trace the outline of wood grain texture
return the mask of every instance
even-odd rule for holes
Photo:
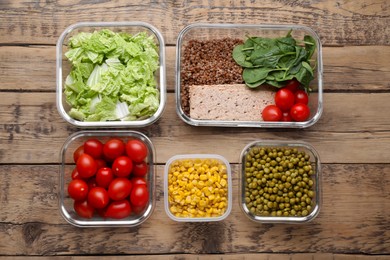
[[[388,93],[367,94],[341,93],[330,93],[324,95],[324,112],[318,123],[306,129],[296,130],[240,128],[193,127],[186,124],[176,114],[173,94],[168,95],[168,104],[162,117],[156,124],[138,130],[151,137],[157,152],[157,163],[163,163],[176,153],[215,153],[223,155],[231,162],[237,162],[241,151],[248,143],[258,139],[280,139],[303,140],[311,143],[318,151],[324,163],[388,163],[390,156],[389,144],[390,140],[388,113],[390,106]],[[62,120],[56,109],[55,100],[55,93],[24,93],[4,92],[0,105],[0,117],[2,121],[0,136],[0,163],[58,163],[59,152],[67,137],[78,130]],[[193,142],[194,136],[203,142]],[[361,104],[369,103],[370,109]],[[336,107],[330,104],[338,104]]]
[[[310,2],[305,1],[269,0],[263,1],[259,4],[254,1],[191,0],[187,1],[128,1],[124,0],[112,1],[82,1],[78,0],[66,1],[2,1],[0,5],[0,44],[55,44],[58,37],[66,27],[74,23],[84,21],[143,21],[153,24],[163,33],[167,43],[174,44],[179,31],[187,25],[196,22],[221,23],[290,24],[300,24],[309,26],[318,31],[324,44],[329,45],[389,45],[390,29],[388,25],[390,21],[390,3],[386,0],[379,0],[373,1],[361,0],[352,2],[345,0],[336,2],[323,0]]]
[[[373,260],[380,260],[388,259],[388,257],[384,255],[364,255],[324,253],[284,253],[280,254],[270,253],[241,253],[239,254],[225,254],[221,255],[211,254],[180,254],[180,256],[174,254],[158,255],[132,255],[110,256],[101,256],[103,255],[95,256],[43,256],[38,258],[41,260],[49,260],[53,259],[60,260],[93,260],[97,259],[124,260],[132,260],[136,259],[145,260],[152,260],[156,259],[169,260],[218,260],[224,259],[231,260],[366,260],[364,259]],[[1,257],[0,255],[0,259],[5,260],[20,260],[31,259],[31,257],[23,256],[13,256]]]
[[[323,205],[319,216],[309,224],[301,225],[273,224],[258,224],[247,219],[239,208],[238,197],[238,166],[233,164],[233,208],[231,214],[223,221],[215,223],[177,223],[170,220],[164,211],[163,200],[163,165],[157,167],[156,207],[151,217],[139,227],[131,228],[76,228],[66,223],[59,213],[56,192],[58,188],[57,165],[30,165],[0,166],[0,208],[0,252],[4,255],[19,255],[122,254],[190,254],[233,253],[241,254],[275,252],[335,253],[358,254],[390,254],[390,164],[325,164],[323,168]]]
[[[390,51],[390,46],[352,46],[348,47],[323,47],[324,81],[323,85],[324,91],[389,91],[390,87]],[[34,46],[0,46],[0,76],[2,79],[0,86],[0,90],[25,91],[48,91],[52,92],[56,90],[56,81],[55,46]],[[175,88],[175,67],[176,51],[174,46],[166,46],[166,60],[167,88],[171,93]]]

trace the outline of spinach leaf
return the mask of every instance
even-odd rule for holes
[[[243,51],[244,47],[244,45],[238,45],[234,47],[232,55],[234,60],[236,61],[236,63],[243,67],[250,67],[254,66],[250,62],[246,60],[247,57]]]
[[[283,87],[286,81],[296,78],[307,90],[310,82],[314,77],[314,73],[309,61],[316,49],[316,44],[314,38],[308,35],[304,36],[304,41],[298,41],[291,36],[291,31],[284,37],[275,38],[253,37],[248,37],[244,44],[235,46],[232,55],[236,63],[245,68],[243,71],[243,79],[248,87],[255,88],[263,84],[268,84],[278,88]]]
[[[268,76],[269,72],[270,72],[274,69],[255,68],[245,68],[243,72],[243,78],[246,83],[254,83],[264,79]]]

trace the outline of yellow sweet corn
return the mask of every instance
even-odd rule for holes
[[[168,199],[170,212],[178,217],[212,217],[220,216],[227,210],[227,170],[225,165],[215,159],[184,159],[173,162],[170,166],[168,174]]]

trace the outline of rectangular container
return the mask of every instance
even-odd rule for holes
[[[74,133],[66,139],[60,153],[59,184],[59,195],[58,193],[60,213],[67,222],[78,227],[117,227],[122,226],[131,227],[140,225],[149,218],[153,211],[155,206],[155,176],[156,172],[155,167],[155,149],[150,139],[142,133],[135,131],[124,131],[118,130],[112,131],[101,130],[97,131],[82,131]],[[127,218],[117,220],[115,219],[105,219],[95,214],[93,218],[89,219],[78,216],[73,208],[73,202],[75,201],[68,196],[67,186],[72,179],[71,176],[73,169],[76,167],[73,158],[74,151],[86,141],[94,137],[103,143],[114,137],[115,137],[125,141],[132,139],[136,139],[145,143],[148,150],[148,154],[145,160],[148,166],[148,172],[145,178],[148,184],[149,202],[143,211],[138,214],[133,213]]]
[[[240,157],[239,195],[240,207],[246,216],[253,221],[261,223],[307,223],[314,219],[319,213],[321,207],[322,201],[321,174],[321,167],[319,155],[315,149],[308,143],[300,141],[286,141],[260,140],[248,144],[243,150]],[[252,158],[255,157],[250,153],[252,149],[258,147],[284,148],[293,149],[297,149],[298,152],[303,152],[309,156],[310,165],[314,175],[307,177],[313,182],[313,186],[308,190],[313,192],[314,196],[311,200],[311,210],[307,212],[308,214],[292,216],[278,216],[259,214],[252,212],[249,207],[257,207],[257,205],[248,206],[250,202],[246,201],[246,196],[252,193],[246,194],[247,190],[247,177],[252,178],[258,178],[256,182],[258,186],[254,188],[251,186],[251,191],[257,189],[258,193],[261,193],[261,190],[269,189],[273,185],[269,183],[276,180],[271,178],[270,175],[266,176],[265,170],[262,169],[263,166],[255,167],[254,163],[247,165],[248,155]],[[287,190],[283,190],[282,193],[288,194],[293,189],[294,185],[298,185],[298,181],[289,181],[293,183]],[[286,173],[284,169],[280,174],[279,179],[284,186],[284,188],[287,188],[286,181],[283,181],[282,176]],[[257,171],[255,175],[248,170],[252,176],[246,176],[246,168],[253,168],[254,171]],[[283,208],[281,208],[279,203],[284,203],[283,201],[279,201],[278,206],[279,208],[273,210],[277,212],[279,209],[283,214]],[[276,193],[272,193],[275,197],[279,196],[284,199],[284,195],[280,195]],[[263,206],[269,204],[263,201],[258,202]],[[301,212],[306,209],[307,205],[301,208]],[[289,171],[294,172],[295,166]],[[259,196],[265,198],[265,193]],[[288,199],[294,198],[296,201],[296,196],[293,196]],[[290,208],[294,208],[293,204],[292,202]],[[303,175],[297,175],[296,180],[298,180],[298,177]],[[258,156],[257,157],[262,158],[263,154]],[[261,169],[265,172],[260,173]],[[272,159],[272,160],[276,161],[279,159]],[[269,162],[270,164],[274,164],[274,162]],[[293,175],[285,175],[289,177]],[[266,182],[262,182],[264,178]],[[267,201],[271,201],[270,197]],[[259,183],[261,177],[261,183]]]
[[[170,158],[167,162],[164,169],[164,203],[166,214],[173,220],[179,222],[207,222],[220,221],[226,218],[230,214],[232,207],[232,184],[231,169],[230,165],[227,160],[223,157],[219,155],[213,154],[184,154],[182,155],[177,155]],[[209,160],[216,160],[220,164],[226,166],[227,182],[227,207],[225,211],[222,215],[213,217],[214,216],[206,217],[179,217],[174,215],[170,210],[169,193],[168,187],[169,187],[168,181],[169,170],[171,165],[179,161],[188,160]],[[182,180],[188,184],[189,184],[190,180]],[[207,195],[201,195],[203,199]],[[208,182],[208,179],[203,181]]]
[[[245,24],[191,24],[183,29],[178,36],[176,54],[176,109],[177,113],[182,120],[188,124],[195,126],[211,126],[234,127],[282,128],[306,128],[316,123],[319,119],[322,113],[323,108],[322,85],[323,70],[322,61],[322,49],[319,37],[312,29],[304,26],[296,25],[267,25]],[[184,111],[182,94],[183,90],[182,81],[182,73],[183,53],[190,40],[206,40],[227,38],[241,39],[244,41],[249,36],[255,36],[272,38],[285,36],[292,29],[292,36],[297,39],[303,39],[303,35],[309,35],[313,37],[317,46],[316,50],[312,57],[315,61],[314,80],[311,81],[310,86],[312,90],[309,96],[309,106],[311,114],[308,120],[301,122],[277,122],[230,120],[217,120],[192,118],[189,114]],[[241,108],[237,106],[231,109],[238,110]],[[259,116],[261,115],[261,111],[259,111]]]
[[[158,120],[161,116],[165,107],[166,99],[166,79],[165,56],[165,48],[163,36],[157,29],[148,23],[134,21],[132,22],[83,22],[74,24],[65,29],[58,39],[56,49],[56,54],[57,58],[56,63],[56,82],[57,88],[56,103],[59,114],[69,123],[80,128],[89,128],[102,127],[109,128],[113,127],[117,128],[122,127],[143,127],[151,124]],[[158,51],[159,57],[159,67],[155,73],[155,78],[159,95],[159,106],[156,112],[150,117],[134,121],[97,121],[89,122],[77,120],[69,116],[68,112],[70,108],[65,99],[64,91],[66,78],[71,70],[71,64],[64,55],[68,49],[68,42],[71,37],[76,35],[81,32],[93,32],[102,29],[109,29],[115,32],[125,32],[134,35],[140,32],[147,32],[155,41],[159,49]]]

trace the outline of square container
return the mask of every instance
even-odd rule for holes
[[[182,120],[188,124],[196,126],[247,127],[272,128],[303,128],[308,127],[316,123],[319,119],[322,113],[323,108],[322,85],[323,70],[322,61],[322,49],[319,37],[312,29],[304,26],[296,25],[267,25],[245,24],[191,24],[183,29],[178,36],[176,53],[176,109],[177,113]],[[214,95],[218,101],[207,111],[203,113],[203,117],[210,117],[202,120],[201,116],[191,117],[190,112],[184,108],[189,106],[187,99],[183,97],[188,94],[183,85],[184,71],[184,54],[187,46],[191,40],[214,40],[227,38],[234,39],[246,40],[247,36],[256,37],[265,37],[270,38],[286,36],[290,30],[293,37],[298,40],[303,40],[304,35],[309,35],[313,37],[317,47],[311,59],[315,65],[313,76],[314,77],[309,86],[312,90],[309,95],[309,100],[310,116],[306,121],[300,122],[279,122],[261,121],[261,111],[258,111],[259,119],[250,119],[240,120],[240,116],[246,111],[239,112],[243,105],[233,103],[230,97],[235,95],[235,93],[225,94],[223,98],[217,93]],[[220,117],[212,117],[210,112],[217,109],[222,103],[221,109],[228,114],[234,111],[239,111],[235,119],[214,119]],[[194,103],[198,107],[207,107],[207,103],[202,101],[201,97]],[[233,107],[227,109],[223,104],[231,102]],[[186,71],[186,74],[191,75],[199,71]],[[224,67],[220,68],[222,73],[227,73]],[[203,92],[200,96],[210,95],[209,93]],[[199,56],[199,52],[195,52],[193,56]],[[204,85],[213,85],[210,82]],[[249,95],[253,97],[252,93],[243,95]],[[191,66],[195,63],[191,58],[192,62]],[[277,88],[272,87],[276,92]],[[256,103],[257,99],[251,102]],[[211,66],[210,70],[214,69]]]
[[[321,179],[321,166],[319,156],[315,149],[308,143],[300,141],[286,141],[260,140],[248,144],[242,151],[240,158],[239,195],[240,206],[245,215],[250,219],[256,222],[265,223],[306,223],[314,219],[320,211],[322,198]],[[291,149],[295,149],[299,152],[304,152],[309,157],[307,166],[311,166],[312,174],[307,176],[306,183],[311,183],[306,194],[311,193],[311,201],[306,202],[306,199],[302,199],[306,204],[301,204],[300,198],[305,197],[305,191],[298,190],[290,196],[290,192],[294,192],[294,186],[302,187],[299,182],[303,181],[304,176],[300,173],[293,177],[294,169],[303,168],[295,165],[287,166],[275,176],[272,170],[272,164],[274,169],[280,166],[278,156],[283,163],[287,158],[280,157],[280,154],[275,157],[271,157],[269,162],[263,156],[259,151],[258,155],[252,153],[255,148]],[[284,210],[287,202],[291,204],[288,208],[296,210],[295,215],[284,216]],[[267,214],[261,213],[265,206],[271,206],[267,209],[271,214]],[[292,155],[288,155],[288,160],[292,162]],[[260,198],[259,203],[255,205],[253,202]],[[257,166],[254,162],[250,163],[254,157],[259,159],[255,159]],[[298,214],[299,209],[302,212],[306,210],[305,214]],[[247,201],[247,197],[253,194],[255,198],[251,197]],[[255,211],[259,204],[261,204],[259,211]],[[267,175],[265,168],[268,168],[270,172]],[[289,177],[295,179],[295,181],[286,179]],[[282,213],[280,215],[276,214],[278,210]],[[275,211],[276,216],[272,215],[272,211]],[[264,165],[268,162],[271,166]],[[298,192],[302,192],[299,198]],[[309,204],[311,209],[306,208]],[[290,170],[290,174],[285,173]],[[285,198],[289,198],[286,203]],[[267,162],[261,162],[262,159]],[[278,194],[279,190],[283,192]],[[300,204],[302,209],[298,208]],[[273,174],[272,178],[270,174]]]
[[[158,120],[161,116],[165,107],[166,99],[166,77],[164,40],[162,34],[154,27],[147,23],[133,21],[135,22],[83,22],[74,24],[65,29],[58,39],[56,49],[56,83],[57,87],[56,92],[56,99],[57,109],[60,115],[69,123],[80,128],[90,128],[103,127],[107,128],[132,127],[143,127],[151,124]],[[156,88],[159,92],[159,105],[157,110],[152,116],[138,119],[133,121],[124,121],[120,120],[116,121],[81,121],[70,117],[68,113],[71,107],[66,101],[64,92],[66,79],[69,74],[72,65],[64,54],[69,50],[68,45],[70,38],[82,32],[87,32],[92,33],[103,29],[108,29],[116,33],[121,32],[125,32],[135,36],[137,33],[144,32],[154,40],[158,48],[159,62],[158,68],[155,73]]]
[[[224,157],[214,154],[184,154],[171,157],[166,163],[164,171],[164,204],[166,213],[172,220],[180,222],[207,222],[220,221],[224,219],[230,214],[232,206],[232,187],[231,170],[230,165]],[[187,205],[191,204],[196,205],[195,208],[206,211],[211,209],[206,207],[204,210],[199,207],[203,202],[198,201],[192,197],[198,190],[200,193],[196,195],[200,200],[204,201],[210,198],[208,206],[213,202],[211,195],[215,199],[219,194],[225,203],[221,215],[215,216],[176,216],[171,210],[172,204],[170,203],[169,196],[182,196],[178,198],[186,201]],[[182,190],[170,190],[169,175],[172,174],[180,185],[187,187]],[[216,181],[215,177],[218,175],[227,175],[224,184],[220,181]],[[176,163],[179,163],[179,167],[185,167],[184,169],[174,171],[170,172],[171,167],[177,167]],[[204,164],[215,166],[219,169],[216,173],[210,166],[208,170],[203,166]],[[195,191],[184,196],[181,191],[186,192],[193,187]],[[203,182],[204,186],[199,186],[195,183],[193,183],[194,180]],[[224,195],[218,192],[216,188],[225,189]],[[202,188],[209,189],[210,193],[202,191]],[[190,209],[186,206],[184,206],[183,210]],[[216,203],[220,203],[219,199],[217,199]],[[204,172],[199,168],[203,167]],[[211,185],[209,180],[213,180]],[[187,164],[190,160],[191,164]],[[194,176],[198,174],[198,178]],[[180,201],[176,202],[180,205]],[[228,187],[224,186],[225,183]],[[190,177],[191,173],[193,177]],[[188,187],[193,184],[193,186]]]
[[[60,213],[67,222],[78,227],[117,227],[122,226],[131,227],[140,225],[149,218],[153,211],[155,206],[155,149],[150,139],[142,133],[135,131],[121,131],[123,130],[107,131],[83,131],[77,132],[68,137],[63,146],[60,153],[59,186],[59,203]],[[74,151],[86,141],[91,138],[95,138],[104,143],[111,138],[118,138],[125,142],[134,139],[144,142],[147,146],[148,154],[145,160],[148,167],[148,172],[145,178],[148,185],[149,201],[145,208],[140,213],[136,214],[133,212],[129,217],[122,219],[113,219],[109,218],[105,219],[101,217],[95,212],[94,216],[90,219],[80,217],[75,211],[73,207],[74,200],[69,197],[67,189],[68,185],[72,179],[71,177],[73,169],[76,167],[73,158]]]

